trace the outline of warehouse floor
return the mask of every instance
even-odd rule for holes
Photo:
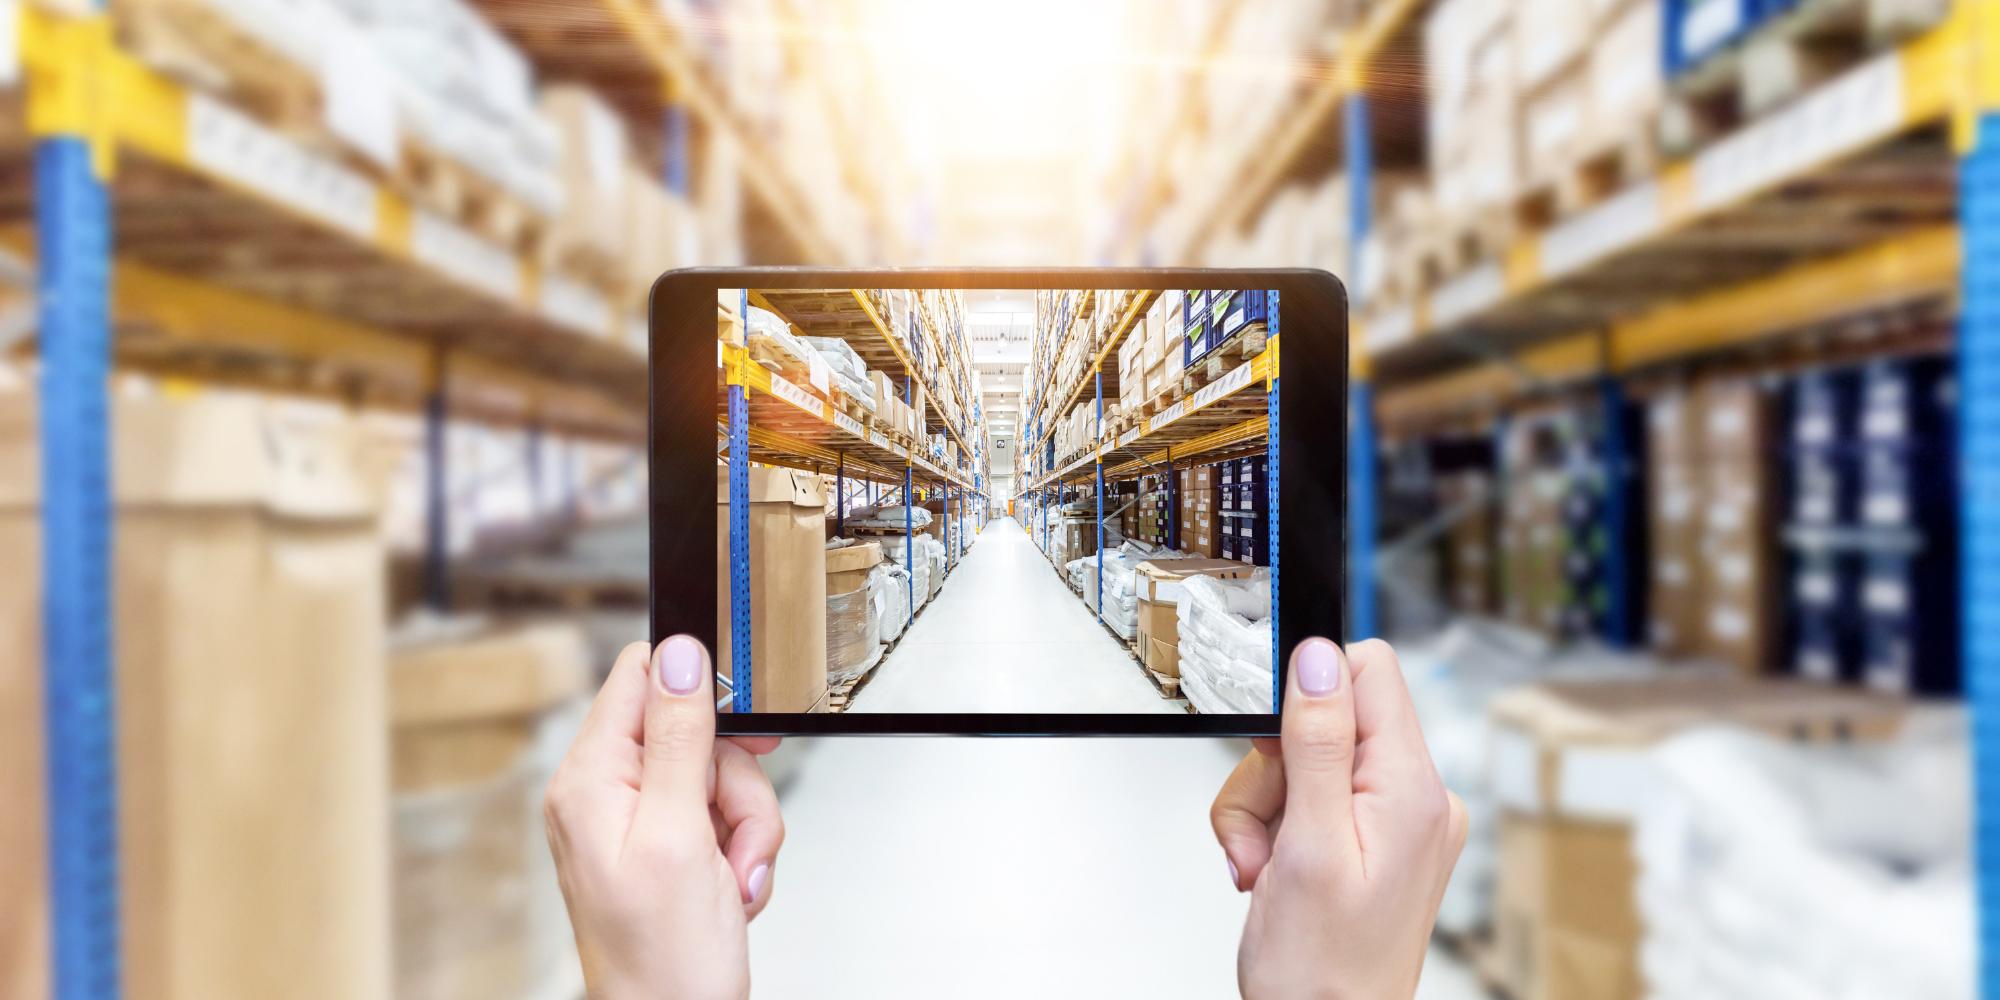
[[[1180,713],[1177,703],[1163,699],[1130,655],[1068,588],[1016,520],[1001,518],[991,521],[961,562],[947,577],[942,590],[859,692],[850,712]]]

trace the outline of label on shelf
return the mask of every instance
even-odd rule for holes
[[[1438,327],[1452,326],[1501,301],[1507,292],[1503,267],[1497,262],[1488,261],[1441,285],[1432,296],[1432,324]]]
[[[509,251],[438,215],[423,210],[413,212],[411,239],[411,252],[416,259],[468,285],[503,299],[518,300],[521,295],[521,271],[519,262]]]
[[[1117,447],[1122,448],[1128,446],[1140,436],[1141,432],[1141,427],[1136,426],[1120,436],[1117,441]]]
[[[857,438],[863,438],[865,433],[864,429],[860,423],[845,413],[835,412],[833,416],[833,421],[836,426]]]
[[[1186,415],[1188,404],[1187,400],[1183,399],[1166,408],[1150,421],[1150,428],[1156,431],[1172,424]]]
[[[553,321],[593,336],[603,336],[611,327],[611,306],[605,298],[587,286],[559,275],[545,272],[542,277],[539,306],[542,315]]]
[[[770,376],[771,394],[780,399],[819,418],[824,420],[824,408],[821,400],[809,392],[777,374],[773,372]]]
[[[1542,277],[1550,279],[1568,274],[1615,251],[1631,246],[1656,233],[1664,222],[1660,186],[1657,181],[1648,181],[1619,194],[1571,219],[1554,226],[1539,240],[1538,253]]]
[[[188,94],[187,150],[190,162],[202,170],[235,183],[277,203],[350,234],[369,240],[377,234],[378,189],[361,175],[312,152],[300,144],[199,92]]]
[[[884,450],[893,452],[896,450],[888,439],[882,433],[871,431],[867,435],[867,439],[875,446]]]
[[[1718,208],[1897,131],[1904,117],[1903,58],[1892,51],[1811,92],[1785,108],[1717,143],[1694,160],[1693,203],[1697,209]]]
[[[1246,362],[1227,375],[1197,391],[1192,398],[1193,402],[1192,410],[1197,411],[1233,394],[1248,385],[1250,381],[1254,362]]]

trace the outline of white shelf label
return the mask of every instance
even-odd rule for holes
[[[887,451],[893,451],[895,450],[891,443],[885,436],[878,432],[871,431],[867,435],[868,440],[877,447]]]
[[[1151,421],[1150,427],[1156,431],[1172,424],[1186,415],[1188,401],[1184,399],[1173,404],[1165,409]]]
[[[1449,327],[1501,301],[1505,295],[1505,275],[1498,262],[1487,262],[1476,267],[1439,287],[1432,298],[1432,322],[1437,327]]]
[[[835,412],[833,416],[833,421],[836,426],[857,438],[864,437],[864,429],[860,423],[845,413]]]
[[[1192,410],[1198,411],[1240,390],[1249,384],[1253,366],[1253,362],[1246,362],[1222,378],[1194,393]]]
[[[1119,437],[1117,441],[1117,447],[1122,448],[1128,446],[1140,436],[1141,429],[1135,426]]]
[[[359,174],[317,154],[227,106],[199,93],[190,93],[188,105],[188,154],[191,162],[204,171],[233,182],[286,207],[358,237],[371,240],[376,235],[378,189]]]
[[[1862,147],[1899,129],[1904,113],[1903,66],[1900,54],[1890,52],[1809,93],[1789,107],[1743,129],[1698,156],[1694,164],[1694,204],[1697,209],[1720,208],[1780,180],[1801,175],[1807,169]]]
[[[1573,218],[1553,227],[1539,242],[1538,253],[1544,278],[1553,279],[1573,272],[1615,251],[1632,246],[1658,232],[1663,223],[1660,186],[1650,181],[1632,188]]]
[[[603,336],[612,328],[611,308],[608,301],[592,289],[580,283],[555,274],[545,273],[542,280],[539,307],[542,314],[552,321],[593,336]]]
[[[1366,326],[1366,339],[1371,351],[1380,352],[1411,340],[1415,336],[1416,328],[1414,310],[1406,305],[1372,316]]]
[[[414,214],[411,239],[413,256],[418,260],[463,283],[503,299],[517,300],[521,297],[520,264],[509,251],[431,212],[419,210]]]
[[[821,401],[807,391],[779,375],[773,373],[770,377],[772,395],[820,419],[824,420],[824,409]]]

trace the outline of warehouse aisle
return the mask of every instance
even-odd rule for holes
[[[1005,517],[993,520],[893,652],[861,690],[850,712],[927,712],[1180,713],[1178,705],[1161,697],[1130,655],[1066,586],[1017,521]]]

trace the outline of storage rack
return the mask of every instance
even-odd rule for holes
[[[1035,445],[1020,452],[1028,469],[1020,478],[1019,497],[1029,508],[1030,532],[1038,534],[1044,555],[1052,554],[1050,514],[1063,509],[1067,488],[1088,486],[1095,499],[1096,573],[1095,614],[1103,624],[1104,524],[1123,510],[1105,510],[1106,484],[1137,480],[1149,472],[1163,475],[1169,487],[1170,536],[1179,537],[1179,491],[1175,469],[1262,453],[1267,459],[1266,502],[1270,511],[1265,534],[1273,596],[1272,636],[1274,663],[1277,652],[1276,596],[1279,584],[1277,439],[1268,432],[1279,418],[1279,292],[1268,291],[1268,314],[1263,349],[1248,357],[1212,357],[1221,373],[1120,433],[1110,434],[1104,424],[1107,379],[1114,393],[1121,373],[1104,368],[1159,293],[1147,290],[1136,295],[1094,354],[1086,373],[1065,389],[1050,384],[1027,406]],[[1087,385],[1097,421],[1090,442],[1074,454],[1056,455],[1046,446],[1057,418],[1081,398]],[[1034,359],[1054,359],[1082,329],[1088,306],[1055,337],[1038,338]],[[1031,360],[1031,374],[1045,367]],[[1274,700],[1280,695],[1274,670]]]
[[[0,237],[9,272],[34,270],[40,353],[45,690],[54,990],[63,997],[113,998],[121,994],[112,633],[108,378],[115,368],[419,412],[426,418],[428,586],[435,601],[445,594],[444,430],[447,417],[636,444],[645,440],[646,369],[642,304],[620,302],[454,220],[426,210],[333,155],[295,140],[234,103],[166,77],[119,47],[105,0],[54,9],[9,3],[26,95],[1,107],[12,213]],[[656,8],[633,0],[593,0],[564,7],[566,19],[589,22],[581,34],[538,32],[521,5],[477,0],[479,12],[512,31],[541,66],[563,63],[572,75],[601,68],[607,41],[628,59],[597,82],[624,81],[620,102],[641,128],[660,124],[669,190],[686,192],[686,136],[692,122],[738,140],[745,176],[805,260],[829,264],[845,258]]]
[[[794,468],[835,477],[835,535],[843,535],[851,484],[861,485],[869,502],[899,495],[905,509],[904,552],[912,552],[917,531],[908,509],[933,490],[944,503],[943,537],[949,572],[964,555],[968,531],[983,527],[986,506],[984,452],[961,445],[961,463],[955,468],[933,462],[918,445],[897,439],[870,424],[837,386],[818,396],[750,359],[748,349],[723,341],[717,356],[722,390],[718,429],[727,457],[730,521],[732,663],[716,672],[734,712],[752,712],[754,704],[751,668],[753,609],[749,583],[748,469],[752,463]],[[740,329],[752,306],[771,312],[804,335],[842,339],[874,370],[901,371],[904,403],[911,403],[918,385],[931,392],[933,385],[862,289],[790,290],[740,289],[734,307],[718,300],[719,325],[726,341],[733,324]],[[922,430],[940,429],[962,442],[961,431],[936,408]],[[905,581],[912,621],[918,610],[913,575]],[[896,492],[874,495],[878,485]],[[956,378],[951,364],[939,369]],[[962,326],[956,334],[964,351]]]
[[[1660,363],[1718,352],[1844,317],[1916,303],[1957,304],[1962,661],[1973,722],[1978,857],[2000,857],[2000,514],[2000,290],[1991,279],[2000,262],[2000,3],[1957,0],[1942,23],[1811,89],[1775,113],[1751,120],[1582,212],[1526,235],[1398,309],[1354,301],[1350,433],[1350,635],[1376,634],[1376,466],[1383,423],[1410,425],[1491,409],[1555,385],[1594,385],[1607,402],[1621,399],[1621,376]],[[1430,0],[1382,0],[1332,50],[1331,65],[1267,134],[1241,143],[1244,156],[1226,181],[1201,186],[1210,199],[1187,246],[1167,250],[1185,260],[1216,233],[1255,217],[1282,181],[1304,171],[1315,143],[1336,128],[1350,192],[1350,259],[1358,269],[1374,213],[1377,171],[1423,164],[1423,140],[1407,111],[1424,103],[1406,67],[1421,64],[1419,30]],[[2000,875],[1981,865],[1981,984],[1986,994],[2000,993]],[[1627,573],[1611,572],[1614,605],[1631,608]],[[1125,246],[1140,246],[1154,205],[1142,205]],[[1601,515],[1614,538],[1628,513],[1609,504]]]

